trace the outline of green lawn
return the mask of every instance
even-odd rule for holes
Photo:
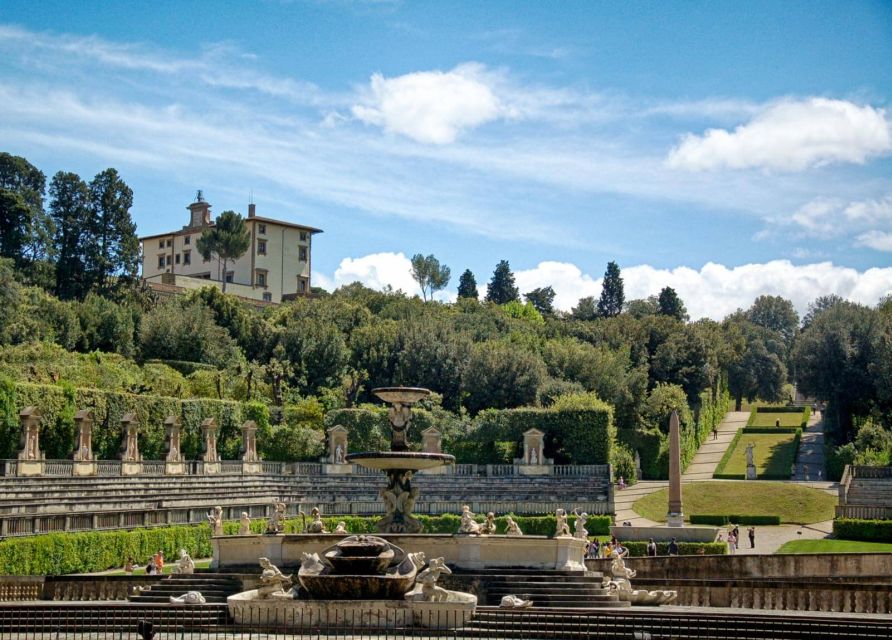
[[[205,569],[210,567],[211,559],[207,559],[203,559],[195,560],[195,569]],[[168,574],[172,573],[175,566],[175,560],[170,562],[166,562],[162,570],[162,574]],[[145,565],[135,569],[131,575],[137,576],[141,576],[145,575]],[[123,571],[117,571],[108,575],[128,575]]]
[[[746,447],[751,442],[755,444],[754,455],[754,461],[758,477],[768,473],[773,477],[789,478],[796,451],[795,434],[784,433],[782,434],[742,434],[726,465],[720,472],[724,474],[739,474],[742,478],[746,471]]]
[[[838,501],[837,497],[818,490],[793,484],[765,481],[757,482],[735,481],[713,481],[687,484],[683,485],[683,506],[685,514],[712,515],[734,514],[739,515],[778,515],[783,523],[794,523],[805,524],[830,520],[834,517],[834,508]],[[653,521],[662,522],[666,520],[668,489],[663,489],[638,499],[632,507],[638,514]]]
[[[757,427],[772,427],[776,426],[776,421],[780,421],[780,427],[800,427],[802,423],[803,413],[797,413],[781,412],[779,413],[757,413],[753,414],[748,422],[748,426]]]
[[[818,540],[794,540],[786,543],[775,553],[782,554],[815,553],[854,553],[861,552],[884,553],[892,553],[892,543],[886,543],[828,539],[820,539]]]

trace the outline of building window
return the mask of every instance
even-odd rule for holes
[[[165,256],[163,255],[159,255],[158,258],[158,268],[162,270],[165,266]]]
[[[264,292],[262,295],[263,300],[269,302],[273,301],[272,300],[272,296],[270,292]]]
[[[180,254],[176,254],[175,258],[175,262],[176,264],[180,264],[180,260],[181,260]]]
[[[266,225],[261,223],[261,224],[258,225],[258,232],[261,234],[266,234]]]
[[[184,239],[184,244],[186,245],[190,245],[191,243],[191,236],[186,235]]]
[[[232,271],[226,273],[225,277],[225,281],[228,283],[232,283],[233,281],[234,276],[234,272],[230,272]]]
[[[256,275],[256,282],[257,286],[266,287],[266,272],[258,271]]]
[[[305,278],[299,278],[298,283],[298,291],[301,293],[305,293],[307,288],[307,282]]]
[[[172,264],[172,260],[170,255],[167,255],[166,258],[166,265],[169,266]]]
[[[261,255],[266,255],[267,251],[267,244],[266,240],[258,240],[258,254]]]
[[[191,265],[191,252],[186,250],[183,254],[183,264],[186,265]]]
[[[299,248],[299,260],[303,262],[307,261],[307,248],[302,246],[300,247]]]
[[[300,239],[300,241],[305,242],[307,241],[307,232],[305,231],[301,231],[299,235]]]
[[[171,242],[173,242],[169,239],[167,239],[166,242],[166,247],[171,247]]]
[[[163,240],[159,240],[159,249],[163,249],[165,245],[164,244],[164,240],[162,239]]]

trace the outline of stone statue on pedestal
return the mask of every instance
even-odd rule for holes
[[[464,505],[462,509],[459,532],[463,534],[480,534],[480,524],[475,521],[473,512],[471,512],[468,505]]]
[[[251,521],[249,516],[247,512],[242,512],[240,519],[239,530],[239,535],[251,535]]]
[[[213,532],[212,535],[217,536],[224,536],[222,512],[222,507],[218,506],[213,509],[212,513],[208,514],[208,520],[212,527]]]
[[[510,516],[506,516],[506,536],[516,537],[524,535],[523,534],[518,524]]]

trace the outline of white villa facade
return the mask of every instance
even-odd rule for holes
[[[296,296],[309,295],[311,288],[312,236],[322,230],[313,227],[257,216],[255,204],[250,204],[245,223],[252,239],[248,251],[238,259],[229,261],[224,275],[222,262],[215,259],[205,261],[198,251],[196,245],[204,230],[214,225],[210,211],[211,205],[203,199],[199,191],[195,201],[186,208],[190,211],[190,223],[179,230],[140,238],[142,253],[142,277],[149,287],[160,293],[171,294],[210,285],[221,288],[225,278],[227,292],[259,303],[278,303]]]

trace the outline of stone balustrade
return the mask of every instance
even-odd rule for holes
[[[45,600],[62,601],[126,601],[136,588],[148,586],[159,581],[159,576],[0,576],[0,602]]]

